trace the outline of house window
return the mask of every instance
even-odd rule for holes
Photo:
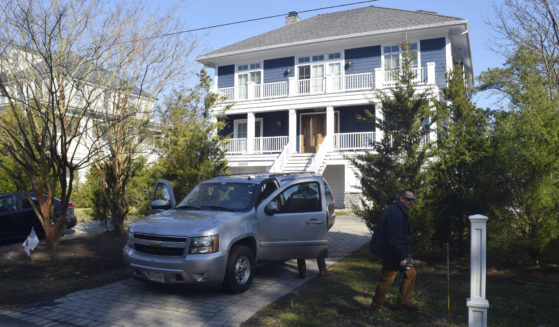
[[[298,59],[298,63],[306,63],[310,62],[310,57],[299,57]]]
[[[341,53],[330,53],[332,54],[328,54],[328,59],[331,60],[337,59],[341,59]]]
[[[239,119],[234,121],[234,138],[247,138],[247,130],[248,128],[246,119]],[[261,118],[256,118],[255,121],[255,137],[261,137],[263,134],[263,119]]]
[[[255,98],[260,98],[260,85],[262,82],[262,78],[261,63],[253,63],[251,64],[237,65],[237,80],[236,89],[237,95],[235,96],[239,99],[247,99],[249,92],[249,82],[254,84],[254,90],[252,90]]]
[[[400,61],[402,60],[402,56],[405,49],[395,45],[390,46],[383,46],[383,54],[384,64],[383,66],[385,70],[389,70],[398,69],[400,66]],[[411,63],[411,67],[419,67],[419,58],[418,43],[411,43],[409,49],[412,59]]]

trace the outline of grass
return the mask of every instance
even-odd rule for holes
[[[446,262],[416,260],[417,278],[415,292],[411,301],[420,306],[420,312],[414,313],[397,311],[386,314],[376,312],[372,313],[368,310],[381,267],[379,263],[371,261],[369,250],[365,246],[334,265],[331,270],[333,274],[326,278],[316,278],[308,282],[296,290],[261,310],[242,325],[243,327],[270,326],[426,326],[467,326],[468,310],[466,303],[470,291],[469,280],[469,265],[452,264],[450,279],[450,310],[448,310],[448,293],[446,269]],[[499,269],[490,269],[487,276],[487,296],[490,306],[488,313],[488,326],[555,326],[559,320],[559,267],[549,267],[545,269],[527,269],[523,267],[507,267]],[[386,301],[390,304],[395,305],[400,280],[399,276],[389,291]]]
[[[469,295],[469,263],[451,263],[450,286],[450,312],[447,311],[447,286],[446,263],[444,259],[430,258],[416,259],[417,278],[415,291],[411,300],[421,308],[420,313],[394,312],[388,314],[370,313],[368,309],[381,268],[379,263],[372,261],[368,250],[366,245],[329,268],[333,275],[323,278],[313,278],[294,291],[261,310],[241,326],[248,327],[309,326],[466,326],[468,318],[466,299]],[[38,301],[49,301],[75,291],[99,286],[130,277],[123,264],[121,250],[126,239],[109,232],[97,235],[62,241],[56,250],[49,251],[41,245],[32,253],[32,259],[29,263],[21,247],[0,254],[0,306],[19,307]],[[559,318],[559,266],[536,267],[508,266],[488,268],[486,296],[489,302],[488,326],[556,326]],[[395,303],[399,280],[398,278],[388,293],[387,301],[390,305]]]

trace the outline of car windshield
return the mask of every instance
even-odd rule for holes
[[[247,183],[216,182],[214,183],[203,183],[199,184],[178,204],[176,208],[210,210],[229,211],[243,211],[248,209],[252,201],[255,188],[255,184]]]

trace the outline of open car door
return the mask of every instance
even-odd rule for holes
[[[173,189],[169,181],[162,179],[158,179],[155,185],[151,200],[150,213],[153,214],[174,208],[176,206],[176,202],[174,196]]]
[[[328,249],[327,231],[328,232],[326,212],[322,206],[322,193],[319,182],[313,181],[303,181],[281,186],[257,208],[262,260],[277,260],[297,258],[315,258]]]

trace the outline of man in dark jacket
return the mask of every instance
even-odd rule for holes
[[[410,237],[411,239],[410,229],[408,219],[408,211],[411,207],[415,199],[413,191],[406,189],[398,193],[399,199],[385,210],[375,227],[370,246],[371,251],[382,260],[382,269],[381,273],[372,302],[371,310],[388,312],[389,310],[383,306],[386,294],[393,282],[398,272],[403,273],[403,280],[398,294],[396,309],[415,311],[419,310],[416,306],[408,302],[414,287],[416,276],[416,271],[411,262]]]

